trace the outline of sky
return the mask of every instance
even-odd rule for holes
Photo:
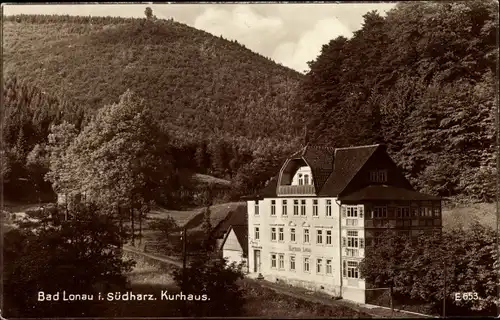
[[[305,73],[308,69],[307,62],[315,59],[320,53],[322,45],[339,36],[351,37],[354,31],[358,30],[361,26],[364,14],[375,9],[382,14],[394,7],[396,3],[392,2],[321,4],[269,4],[166,4],[144,2],[140,4],[55,4],[19,5],[9,4],[3,5],[4,15],[25,14],[61,14],[90,16],[105,16],[144,17],[144,9],[149,6],[157,17],[165,19],[173,18],[174,20],[230,40],[236,40],[251,50],[257,52],[297,71]]]

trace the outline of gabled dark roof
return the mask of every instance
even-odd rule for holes
[[[338,148],[311,146],[306,146],[293,154],[287,159],[303,159],[311,168],[316,191],[319,196],[325,196],[336,197],[342,192],[375,152],[378,148],[385,148],[385,146],[380,144],[362,146]],[[241,198],[246,200],[276,197],[276,189],[279,177],[279,174],[273,178],[259,193]]]
[[[226,232],[230,226],[235,225],[247,225],[248,222],[246,206],[240,206],[234,210],[229,212],[225,219],[221,221],[216,225],[212,231],[211,238],[218,239],[223,238]]]
[[[314,179],[315,190],[321,190],[333,170],[334,159],[334,155],[335,149],[330,147],[306,146],[303,150],[303,159],[308,163],[311,168]]]
[[[249,200],[267,198],[276,197],[276,190],[279,177],[279,174],[269,180],[266,186],[256,193],[251,195],[244,196],[239,199],[243,200]]]
[[[377,144],[373,145],[343,148],[336,148],[334,156],[334,166],[332,174],[328,178],[323,188],[318,193],[319,196],[337,196],[343,191],[354,177],[361,169],[368,160],[381,145]]]
[[[231,230],[233,230],[241,247],[243,251],[243,256],[247,258],[248,252],[248,226],[246,225],[234,225],[230,226],[221,245],[222,249],[228,237],[231,232]]]
[[[441,198],[435,196],[429,195],[406,189],[392,186],[382,185],[371,185],[346,195],[340,196],[338,200],[345,201],[372,200],[390,200],[395,199],[407,201],[414,200],[432,201],[433,200],[441,200]]]

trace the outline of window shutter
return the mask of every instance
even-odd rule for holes
[[[342,217],[344,217],[345,219],[346,215],[346,208],[347,207],[343,206],[341,208],[342,213]]]
[[[342,237],[342,244],[345,248],[346,244],[346,237]]]
[[[364,238],[360,238],[359,241],[359,248],[363,249],[364,247]]]
[[[364,205],[360,205],[358,206],[359,218],[363,218],[364,214]]]
[[[343,261],[343,277],[346,277],[347,274],[346,261]]]

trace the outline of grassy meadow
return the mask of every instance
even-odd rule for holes
[[[481,224],[492,228],[496,228],[497,220],[496,204],[492,203],[475,203],[471,204],[458,204],[444,205],[442,210],[443,222],[443,227],[446,229],[450,229],[456,227],[466,227],[474,221],[477,221]]]

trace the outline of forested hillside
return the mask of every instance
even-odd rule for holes
[[[131,89],[161,121],[160,125],[169,135],[176,150],[174,154],[179,167],[238,181],[240,185],[247,184],[248,171],[265,163],[273,168],[262,168],[266,173],[258,178],[256,184],[250,182],[249,188],[254,188],[267,179],[278,163],[275,159],[292,150],[297,144],[291,104],[301,75],[245,48],[241,45],[170,20],[20,15],[6,18],[4,24],[4,89],[5,107],[4,127],[7,150],[3,160],[7,162],[5,177],[12,185],[32,174],[27,170],[26,157],[36,145],[46,142],[50,125],[66,120],[75,125],[78,130],[86,124],[98,108],[117,102],[125,91]],[[25,188],[11,186],[10,190]]]
[[[387,143],[390,153],[419,190],[435,194],[491,201],[495,192],[495,131],[498,7],[493,0],[466,2],[420,2],[402,3],[383,17],[373,11],[365,15],[362,27],[351,39],[337,38],[324,45],[318,58],[310,63],[311,72],[303,76],[247,49],[241,45],[170,20],[81,17],[24,15],[8,17],[4,20],[4,129],[5,151],[2,155],[2,174],[8,183],[6,190],[27,190],[17,182],[29,180],[31,185],[42,185],[49,161],[46,146],[50,126],[66,121],[74,125],[77,133],[90,122],[98,109],[117,103],[124,92],[130,89],[144,104],[169,142],[169,164],[175,172],[184,169],[232,180],[239,193],[245,193],[260,187],[275,173],[284,158],[303,143],[303,128],[306,123],[308,143],[338,147],[375,143]]]
[[[77,104],[84,104],[94,109],[117,101],[119,96],[129,88],[145,99],[147,105],[158,110],[166,123],[208,135],[222,131],[228,136],[242,136],[254,139],[261,137],[290,138],[292,127],[283,124],[292,122],[288,105],[300,76],[296,71],[280,66],[240,45],[173,21],[159,20],[109,18],[105,19],[64,17],[42,17],[19,16],[10,18],[4,25],[4,74],[8,76],[12,74],[64,100],[69,99]]]
[[[310,140],[320,144],[343,146],[386,142],[392,155],[406,172],[413,185],[424,191],[445,196],[461,196],[485,200],[494,200],[496,175],[495,162],[495,117],[498,88],[495,83],[497,69],[498,2],[489,0],[460,2],[414,2],[400,3],[384,17],[374,12],[365,15],[362,28],[350,39],[340,37],[332,40],[324,46],[319,57],[310,63],[310,70],[300,88],[303,98],[298,105],[311,120],[309,124]]]

